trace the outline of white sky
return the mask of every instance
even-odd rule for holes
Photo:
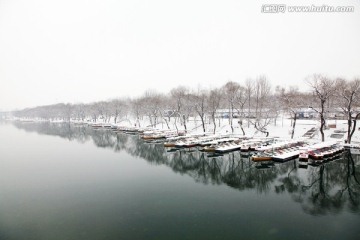
[[[138,96],[148,89],[155,89],[161,92],[168,92],[171,88],[181,85],[192,87],[207,86],[218,87],[231,80],[241,83],[247,78],[255,78],[260,75],[266,75],[274,86],[304,85],[304,78],[314,73],[322,73],[331,77],[340,76],[350,79],[360,76],[360,0],[291,1],[281,0],[274,1],[210,0],[154,0],[144,1],[126,0],[122,1],[92,0],[0,0],[0,111],[63,102],[87,102],[125,96]],[[336,6],[355,5],[355,13],[261,13],[261,5],[269,2],[297,5],[326,4]]]

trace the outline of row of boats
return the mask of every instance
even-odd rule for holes
[[[275,161],[280,162],[284,162],[292,159],[299,158],[299,164],[309,164],[307,163],[317,164],[337,158],[345,148],[337,142],[326,142],[316,143],[311,140],[285,140],[273,137],[251,138],[243,136],[223,135],[207,133],[195,134],[187,134],[183,131],[169,130],[156,130],[149,128],[129,127],[119,126],[108,124],[92,124],[93,129],[105,128],[110,129],[116,132],[123,132],[129,134],[138,134],[145,142],[150,143],[162,144],[167,148],[169,152],[175,151],[182,148],[196,148],[201,151],[212,153],[214,156],[239,150],[242,155],[249,155],[252,161],[261,163]]]

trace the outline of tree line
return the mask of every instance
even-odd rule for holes
[[[267,127],[271,122],[277,125],[276,121],[281,113],[286,113],[292,120],[292,129],[291,136],[293,138],[299,111],[305,108],[310,108],[317,113],[320,123],[320,133],[323,142],[325,140],[324,131],[327,119],[334,113],[338,113],[342,118],[347,120],[347,140],[349,144],[356,128],[356,120],[359,116],[360,79],[356,78],[352,80],[337,78],[333,79],[321,74],[315,74],[305,79],[301,91],[296,85],[285,88],[281,86],[272,87],[271,82],[264,76],[260,76],[254,79],[248,79],[243,82],[228,81],[221,87],[206,88],[200,87],[193,89],[182,86],[175,87],[167,93],[161,93],[151,90],[145,91],[141,96],[132,98],[119,98],[106,101],[99,101],[86,104],[82,103],[71,104],[62,103],[25,109],[12,112],[13,116],[20,118],[69,121],[73,120],[98,122],[100,120],[107,123],[121,124],[125,123],[141,127],[145,119],[149,125],[155,127],[161,124],[169,128],[175,127],[177,130],[180,125],[187,132],[190,119],[196,119],[200,121],[202,130],[216,132],[220,126],[220,118],[226,117],[232,132],[234,132],[234,117],[244,136],[246,133],[244,128],[252,126],[258,131],[268,134]]]

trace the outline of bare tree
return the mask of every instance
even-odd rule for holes
[[[193,101],[195,111],[199,116],[202,124],[203,132],[205,132],[206,131],[205,126],[205,114],[207,113],[208,107],[207,105],[208,101],[208,95],[207,91],[204,90],[199,88],[197,92],[193,94],[194,98],[194,103]]]
[[[278,94],[279,101],[284,110],[289,113],[292,120],[292,125],[291,138],[293,139],[295,131],[297,116],[297,114],[301,108],[304,108],[304,104],[303,100],[304,98],[304,94],[300,93],[297,87],[291,87],[287,90],[278,86],[276,89],[277,96]]]
[[[151,128],[152,127],[156,127],[157,123],[158,111],[158,109],[156,105],[156,92],[155,92],[151,90],[148,90],[144,93],[143,98],[144,103],[146,103],[146,108],[144,105],[144,112],[148,118],[150,123]]]
[[[265,106],[267,106],[269,102],[268,102],[271,92],[271,85],[270,83],[265,76],[261,76],[256,79],[254,86],[255,109],[255,117],[257,118],[261,118],[264,110],[265,112],[266,110]]]
[[[125,116],[126,112],[126,109],[127,105],[125,100],[123,99],[113,99],[109,104],[110,109],[114,118],[114,123],[116,124],[121,116]]]
[[[105,101],[100,101],[95,104],[97,112],[98,112],[100,117],[102,118],[105,123],[110,121],[111,115],[111,108],[109,102]]]
[[[334,93],[335,89],[334,87],[335,81],[330,79],[325,76],[318,74],[314,74],[311,78],[307,79],[307,82],[312,89],[313,94],[315,98],[318,102],[318,106],[317,107],[313,106],[309,106],[320,115],[320,126],[321,140],[325,142],[324,129],[326,122],[326,108],[327,108],[326,104],[327,102]]]
[[[162,95],[164,94],[160,94],[156,97],[158,97],[158,105],[159,113],[162,119],[162,122],[165,122],[168,129],[170,129],[170,127],[169,125],[171,113],[170,114],[168,113],[172,111],[171,110],[170,97],[168,96]]]
[[[161,119],[161,124],[164,120],[166,123],[168,128],[170,128],[167,120],[164,116],[164,112],[167,110],[168,106],[165,101],[166,101],[166,99],[164,95],[156,92],[157,91],[151,90],[153,91],[147,90],[149,91],[146,91],[143,98],[146,103],[146,108],[144,109],[149,119],[150,123],[151,126],[155,127],[160,123],[159,118]]]
[[[142,116],[144,111],[143,107],[144,108],[145,99],[142,97],[138,97],[140,98],[136,98],[131,101],[131,108],[133,113],[135,117],[135,124],[133,125],[141,127],[140,121],[142,118]]]
[[[93,103],[89,105],[89,110],[88,110],[90,115],[91,115],[93,122],[95,122],[96,123],[99,117],[102,113],[102,111],[99,103],[97,102]]]
[[[213,123],[214,128],[213,132],[215,135],[216,129],[216,115],[220,107],[222,96],[221,90],[216,88],[211,90],[210,91],[209,96],[207,101],[209,102],[207,104],[209,108],[209,113]]]
[[[238,83],[231,81],[229,81],[223,86],[224,96],[228,104],[229,116],[229,123],[231,127],[232,133],[234,132],[233,123],[233,119],[235,106],[236,96],[240,86]]]
[[[249,78],[250,79],[246,79],[245,84],[245,95],[246,93],[248,111],[247,115],[248,129],[250,126],[251,108],[251,100],[253,92],[254,86],[254,82],[253,80]]]
[[[74,109],[75,115],[78,121],[79,120],[84,121],[86,117],[86,108],[85,104],[81,103],[74,105]]]
[[[250,121],[259,132],[265,133],[267,137],[269,134],[267,127],[269,125],[274,114],[273,114],[271,106],[271,85],[267,78],[265,76],[261,76],[256,79],[254,86],[254,90],[253,94],[255,107],[255,119],[254,121]]]
[[[65,121],[70,122],[73,112],[74,109],[72,105],[68,103],[69,104],[64,105],[63,108],[64,114],[63,116],[65,117]]]
[[[171,90],[170,94],[174,101],[175,109],[175,116],[176,114],[179,118],[182,125],[183,123],[185,131],[187,131],[186,118],[186,113],[185,115],[186,110],[186,106],[188,98],[189,92],[189,91],[186,87],[180,86]],[[177,129],[176,122],[176,118],[175,121],[175,126]]]
[[[337,79],[336,82],[336,97],[337,95],[339,101],[338,102],[347,119],[348,126],[347,135],[347,142],[351,144],[351,139],[356,127],[356,120],[358,116],[358,113],[354,119],[353,115],[354,111],[355,113],[354,106],[354,105],[359,103],[360,91],[360,79],[356,79],[352,81],[349,82],[344,79]]]
[[[238,90],[235,96],[235,100],[236,104],[235,104],[239,119],[238,123],[239,123],[241,129],[244,136],[245,136],[245,132],[243,128],[244,109],[246,103],[247,103],[248,98],[247,100],[246,88],[239,86]]]

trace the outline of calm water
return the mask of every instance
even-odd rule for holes
[[[238,152],[211,159],[201,152],[180,151],[169,153],[161,145],[145,144],[136,136],[115,133],[108,131],[63,124],[35,123],[0,123],[0,239],[54,240],[61,239],[129,239],[133,240],[150,239],[334,239],[360,239],[360,159],[345,153],[343,158],[318,167],[298,168],[296,160],[259,170],[249,159],[240,156]]]

